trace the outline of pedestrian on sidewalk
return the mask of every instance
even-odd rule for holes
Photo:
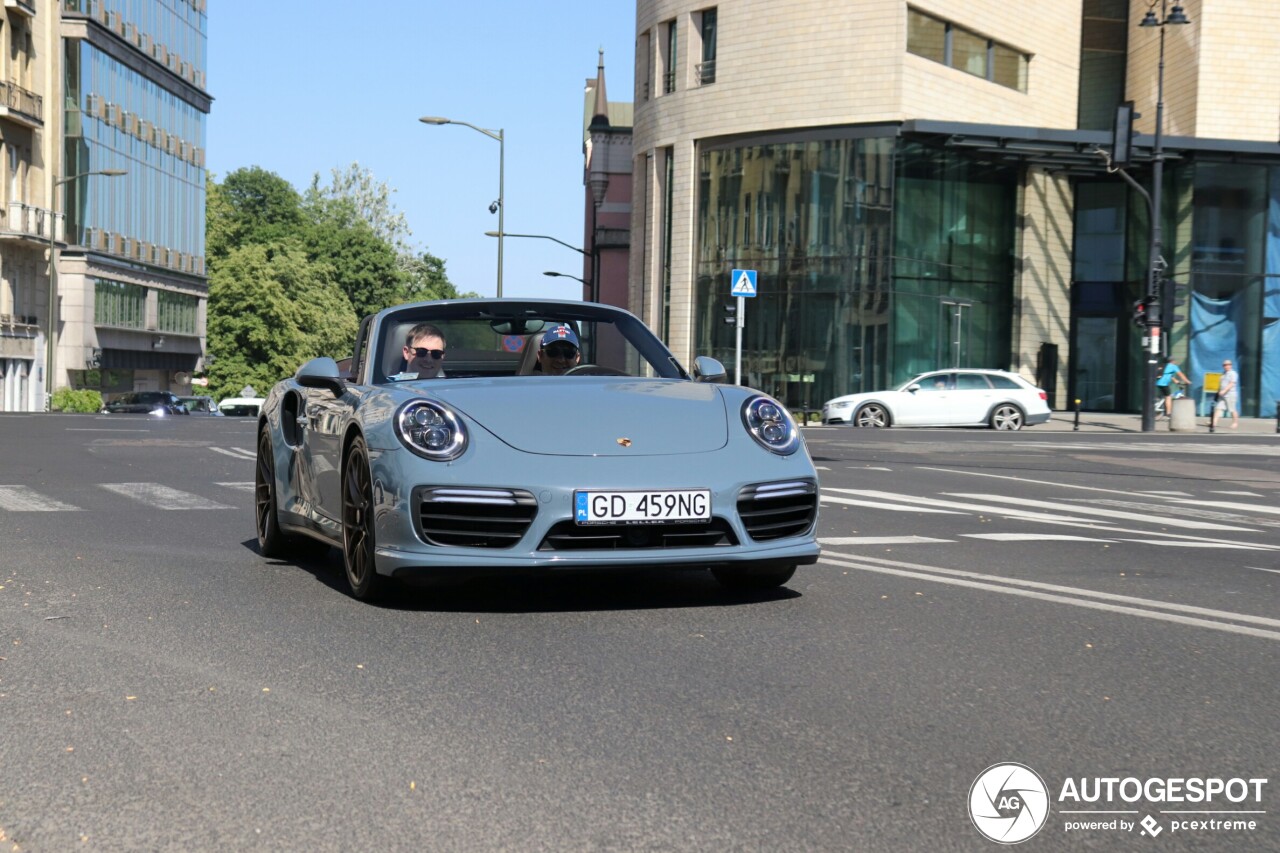
[[[1170,357],[1166,358],[1163,370],[1155,385],[1162,399],[1163,413],[1165,417],[1171,417],[1172,396],[1173,390],[1172,386],[1175,382],[1183,388],[1191,384],[1171,355]]]
[[[1238,389],[1239,377],[1234,368],[1231,360],[1223,360],[1223,371],[1214,408],[1224,414],[1229,412],[1232,418],[1231,429],[1238,428]]]

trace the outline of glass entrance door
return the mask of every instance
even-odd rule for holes
[[[1075,378],[1075,397],[1080,398],[1083,410],[1114,411],[1120,408],[1117,403],[1118,369],[1117,349],[1118,319],[1113,317],[1080,317],[1077,324],[1076,339],[1072,348]]]
[[[967,367],[969,358],[970,313],[972,309],[972,302],[965,300],[945,300],[941,302],[942,317],[939,327],[945,336],[943,341],[939,367]]]

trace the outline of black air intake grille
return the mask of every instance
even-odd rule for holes
[[[729,524],[722,519],[713,519],[706,522],[617,525],[578,525],[571,521],[563,521],[556,524],[549,530],[539,547],[539,551],[597,550],[635,550],[669,548],[693,548],[730,546],[738,544]]]
[[[746,486],[740,493],[737,506],[742,523],[753,540],[764,541],[799,535],[808,531],[816,519],[818,502],[817,483],[811,480],[795,480]]]
[[[514,546],[528,529],[537,513],[537,501],[531,493],[522,490],[454,487],[418,487],[413,494],[418,510],[416,517],[418,533],[425,542],[435,545],[486,548],[508,548]]]

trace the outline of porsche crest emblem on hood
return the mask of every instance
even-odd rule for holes
[[[632,442],[631,438],[621,437],[616,440],[617,444],[625,448],[632,446]]]

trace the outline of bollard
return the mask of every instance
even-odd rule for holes
[[[1081,399],[1078,398],[1074,400],[1075,405],[1075,409],[1073,431],[1078,431],[1079,427],[1080,411]],[[1278,412],[1278,431],[1280,431],[1280,412]]]
[[[1280,435],[1280,400],[1276,400],[1276,416],[1277,420],[1276,427],[1276,433]]]
[[[1209,418],[1208,429],[1209,433],[1214,433],[1215,429],[1215,425],[1217,408],[1217,401],[1215,399],[1211,408]]]

